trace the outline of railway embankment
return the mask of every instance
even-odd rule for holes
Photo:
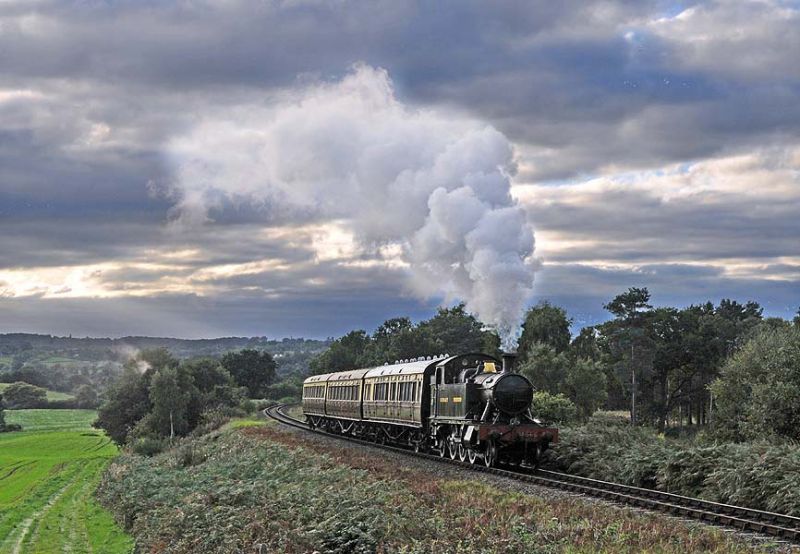
[[[150,458],[126,453],[115,460],[106,471],[99,490],[99,499],[134,537],[139,551],[190,552],[541,552],[642,551],[677,552],[731,552],[774,551],[782,546],[748,543],[738,535],[653,514],[643,513],[536,487],[515,490],[466,471],[409,459],[313,434],[291,431],[270,424],[253,426],[231,425],[203,436],[183,440],[175,447]]]

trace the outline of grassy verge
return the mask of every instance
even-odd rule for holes
[[[218,431],[151,458],[123,454],[108,467],[97,495],[134,536],[139,550],[173,552],[321,552],[332,553],[369,552],[483,552],[490,553],[623,551],[628,552],[744,552],[750,549],[719,530],[681,524],[658,515],[644,515],[574,498],[548,499],[501,490],[478,480],[454,480],[403,466],[402,461],[313,442],[268,425]]]
[[[29,430],[39,426],[39,430],[0,434],[0,554],[38,552],[102,552],[111,554],[131,551],[131,541],[114,522],[109,514],[92,497],[101,474],[111,458],[116,455],[117,449],[105,435],[89,427],[85,422],[93,420],[94,415],[71,413],[86,411],[66,410],[62,421],[58,421],[59,410],[21,410],[6,412]],[[38,412],[47,412],[52,421],[45,421]]]

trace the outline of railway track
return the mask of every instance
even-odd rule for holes
[[[537,470],[533,473],[524,473],[501,468],[489,468],[421,452],[417,452],[396,446],[386,445],[317,430],[311,431],[305,423],[284,413],[286,405],[276,405],[264,410],[265,415],[286,425],[340,439],[363,444],[408,455],[437,461],[505,477],[510,479],[587,495],[641,508],[652,510],[754,533],[771,536],[795,543],[800,543],[800,518],[792,516],[725,504],[648,489],[545,470]]]

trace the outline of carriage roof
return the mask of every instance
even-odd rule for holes
[[[439,365],[445,365],[457,359],[469,357],[477,357],[483,359],[495,360],[489,355],[471,353],[454,356],[443,356],[420,358],[369,368],[357,369],[308,377],[303,384],[332,382],[346,380],[401,375],[416,375],[423,374],[428,370]]]

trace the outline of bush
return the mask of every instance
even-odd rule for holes
[[[648,429],[626,426],[609,426],[592,422],[588,425],[572,428],[564,428],[560,430],[559,442],[546,451],[542,464],[557,470],[602,480],[614,481],[636,486],[652,488],[656,486],[658,473],[670,450],[669,446],[661,439]]]
[[[729,359],[723,368],[720,377],[711,386],[715,401],[715,409],[712,419],[712,427],[715,437],[724,440],[757,440],[771,436],[800,440],[800,410],[796,409],[800,402],[800,328],[783,328],[763,327],[738,351]]]
[[[195,429],[191,432],[191,436],[201,436],[220,428],[228,422],[232,416],[241,415],[236,413],[231,413],[233,410],[226,410],[218,409],[204,412],[201,417],[201,421]]]
[[[800,516],[800,446],[758,443],[720,444],[691,446],[659,437],[650,429],[630,426],[604,425],[593,421],[588,425],[560,429],[559,442],[545,452],[542,463],[547,468],[597,479],[650,488],[727,503]]]
[[[132,450],[137,454],[150,457],[160,453],[167,449],[169,446],[169,439],[159,437],[146,436],[142,437],[139,437],[133,440],[131,446]]]
[[[240,403],[239,408],[247,414],[251,414],[255,412],[256,408],[256,404],[253,400],[245,399]]]
[[[4,394],[5,403],[8,408],[15,409],[40,408],[47,405],[46,390],[37,386],[22,382],[16,382],[11,384],[5,389]]]
[[[563,424],[577,421],[578,410],[575,404],[562,394],[554,395],[543,391],[539,391],[534,394],[531,406],[531,412],[533,416],[545,422],[559,424]]]
[[[0,433],[5,432],[11,432],[20,431],[23,429],[21,425],[17,424],[3,424],[0,428]]]

